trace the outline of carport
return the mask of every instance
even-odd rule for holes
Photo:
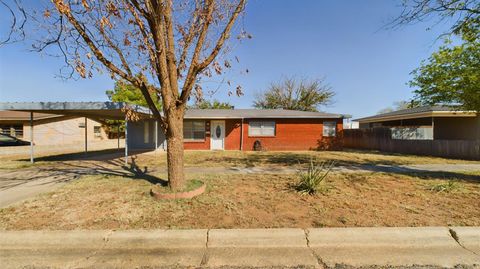
[[[125,165],[128,164],[129,147],[128,126],[129,120],[127,114],[131,111],[143,118],[151,118],[151,113],[149,109],[141,106],[129,104],[124,102],[0,102],[0,110],[5,110],[30,112],[30,132],[31,137],[30,142],[30,159],[33,164],[34,160],[34,138],[33,134],[34,128],[33,113],[41,113],[76,116],[85,118],[85,152],[88,152],[87,127],[87,118],[103,122],[106,120],[125,120]],[[155,137],[158,137],[157,128],[155,128]]]

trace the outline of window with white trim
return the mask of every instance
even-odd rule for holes
[[[251,136],[275,136],[275,122],[273,121],[251,121],[249,122],[248,135]]]
[[[184,123],[184,128],[183,133],[185,142],[186,141],[204,141],[205,139],[205,121],[193,120],[185,120]]]
[[[328,137],[332,137],[336,136],[336,122],[332,121],[325,121],[327,122],[323,122],[323,136]]]

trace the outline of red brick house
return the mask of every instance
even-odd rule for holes
[[[249,151],[254,150],[254,142],[260,143],[262,150],[278,151],[285,150],[304,150],[327,149],[340,145],[344,115],[319,112],[309,112],[277,109],[273,110],[245,109],[224,110],[220,109],[189,109],[186,113],[184,121],[184,146],[186,150],[240,150]],[[129,147],[134,148],[148,148],[152,147],[165,148],[166,142],[160,131],[155,132],[155,123],[152,119],[150,122],[146,121],[134,123],[129,123]],[[158,138],[154,141],[156,132]]]
[[[277,109],[187,109],[184,119],[184,149],[189,150],[235,150],[252,151],[256,143],[260,145],[262,150],[273,151],[310,150],[338,148],[342,146],[343,122],[345,115],[320,112],[311,112]],[[146,108],[124,103],[106,102],[36,102],[0,103],[0,110],[31,112],[78,117],[86,117],[100,121],[107,119],[126,119],[126,156],[129,150],[143,150],[166,149],[166,140],[159,124],[151,116],[151,112]],[[145,120],[131,121],[126,117],[124,108],[128,106],[139,114]]]

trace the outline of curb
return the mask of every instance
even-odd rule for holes
[[[248,229],[176,230],[78,231],[0,231],[0,264],[2,268],[44,267],[119,268],[146,267],[267,267],[296,267],[332,268],[338,265],[344,265],[356,267],[371,266],[435,266],[452,268],[459,265],[476,268],[480,268],[480,227],[432,227],[410,228],[398,227],[382,228],[330,228],[308,229]],[[457,235],[454,239],[451,230]]]

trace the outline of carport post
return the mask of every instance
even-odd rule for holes
[[[125,117],[125,166],[128,166],[128,119],[126,114]]]
[[[33,112],[30,112],[30,145],[30,159],[31,163],[34,163],[34,156],[33,139],[34,134],[33,130],[34,126],[33,121]]]
[[[84,126],[85,130],[85,134],[84,132],[85,138],[85,154],[87,154],[88,150],[87,134],[88,133],[87,130],[87,118],[86,116],[84,120],[85,122]]]
[[[117,122],[117,148],[120,149],[120,122]]]
[[[154,131],[155,135],[155,152],[158,148],[158,122],[159,121],[155,120],[155,133]]]

